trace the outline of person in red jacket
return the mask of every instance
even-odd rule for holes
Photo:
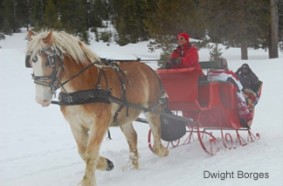
[[[198,72],[199,70],[200,75],[204,75],[203,74],[201,67],[199,63],[199,57],[197,48],[192,45],[189,41],[189,36],[187,33],[183,32],[177,35],[178,47],[174,50],[170,56],[169,60],[167,63],[166,68],[175,68],[173,69],[186,68],[195,67]]]

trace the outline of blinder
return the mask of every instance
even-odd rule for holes
[[[56,48],[52,47],[51,47],[47,49],[43,49],[41,52],[45,53],[47,56],[47,64],[45,65],[49,66],[48,65],[53,68],[54,67],[56,66],[56,58],[57,56],[60,57],[57,53],[57,52]]]
[[[51,67],[55,67],[56,63],[56,54],[53,53],[47,56],[48,62],[46,65],[49,65]]]
[[[30,63],[30,58],[31,56],[30,55],[26,55],[25,62],[25,67],[27,68],[31,68],[32,67]]]
[[[41,52],[46,54],[47,56],[47,60],[48,60],[46,65],[52,67],[52,68],[56,66],[56,57],[59,57],[60,60],[63,61],[63,56],[62,52],[53,47],[51,47],[47,49],[43,49]],[[27,55],[26,56],[25,63],[25,67],[28,68],[32,68],[31,63],[30,65],[30,61],[31,55],[29,54]],[[34,61],[32,62],[34,62],[38,61],[36,60]]]

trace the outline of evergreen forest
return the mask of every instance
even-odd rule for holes
[[[283,0],[219,0],[215,1],[209,0],[101,0],[0,0],[0,33],[6,34],[10,35],[17,32],[22,28],[37,30],[48,29],[64,30],[77,35],[89,43],[89,31],[95,33],[97,40],[109,41],[112,37],[121,46],[131,43],[135,43],[152,39],[149,47],[153,50],[157,48],[161,48],[165,51],[170,51],[175,40],[175,37],[178,32],[187,32],[193,38],[197,39],[202,42],[195,43],[200,47],[205,46],[207,42],[212,42],[230,47],[241,47],[242,60],[248,58],[247,47],[271,49],[274,36],[273,31],[275,27],[275,40],[278,47],[282,46],[283,38]],[[107,27],[114,26],[115,32]],[[98,32],[102,28],[106,28],[104,32]]]

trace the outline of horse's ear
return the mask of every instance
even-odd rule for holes
[[[31,31],[33,30],[28,30],[27,36],[27,40],[30,41],[32,40],[33,36],[37,35],[34,33],[36,32]]]
[[[53,33],[51,30],[46,37],[42,39],[45,44],[47,44],[51,45],[52,43]]]

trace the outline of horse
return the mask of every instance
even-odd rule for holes
[[[96,170],[112,170],[114,166],[113,162],[106,157],[100,156],[99,151],[102,142],[107,131],[110,126],[119,126],[125,136],[128,143],[130,156],[131,169],[139,169],[139,155],[137,147],[137,134],[133,126],[133,122],[137,119],[140,113],[144,112],[154,137],[154,141],[153,152],[160,157],[168,156],[168,149],[162,145],[160,137],[160,116],[158,113],[162,111],[164,107],[163,100],[165,95],[160,81],[154,70],[144,63],[136,61],[118,62],[100,59],[86,44],[77,37],[64,31],[46,30],[35,34],[30,31],[28,35],[28,41],[26,53],[26,67],[32,68],[33,72],[32,77],[34,81],[36,93],[35,97],[37,103],[44,107],[48,107],[52,102],[53,96],[56,95],[56,90],[60,88],[59,101],[60,109],[64,117],[68,122],[77,145],[78,151],[85,164],[85,170],[84,175],[80,184],[84,186],[92,186],[96,185],[96,179],[95,174]]]

